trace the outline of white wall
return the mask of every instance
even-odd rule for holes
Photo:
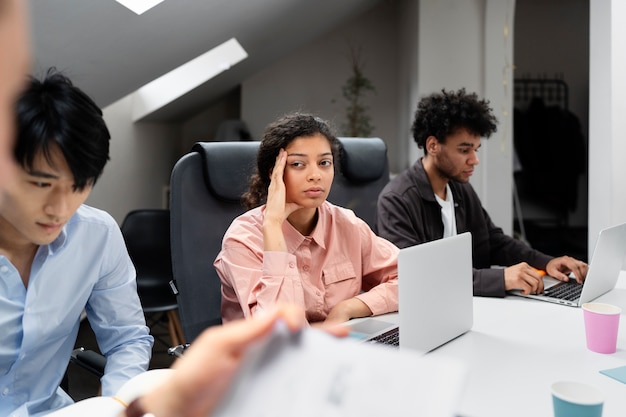
[[[490,99],[501,109],[501,73],[508,51],[498,50],[499,40],[488,46],[497,48],[495,52],[486,51],[487,45],[486,30],[495,30],[500,38],[503,23],[514,1],[489,8],[484,0],[423,0],[418,3],[413,0],[384,1],[339,29],[300,49],[242,83],[241,92],[241,118],[247,122],[254,138],[259,138],[268,123],[284,113],[295,110],[310,111],[328,119],[339,129],[344,121],[345,103],[341,95],[341,86],[350,75],[349,42],[361,47],[367,75],[376,87],[376,93],[368,96],[375,136],[383,138],[388,146],[392,173],[402,170],[415,160],[417,150],[409,131],[417,101],[422,96],[442,88],[453,89],[464,87]],[[217,103],[180,125],[132,123],[130,119],[130,98],[125,98],[105,109],[105,118],[112,131],[112,159],[88,202],[108,210],[119,220],[131,209],[162,206],[162,188],[169,183],[169,175],[174,162],[197,140],[210,140],[217,120],[215,115],[227,111],[229,104]],[[495,221],[509,233],[512,224],[509,175],[503,176],[498,172],[513,172],[509,166],[508,139],[504,137],[484,142],[482,168],[477,171],[473,183]],[[495,87],[486,79],[486,67],[495,66]],[[488,163],[497,172],[486,175]],[[491,26],[486,25],[487,15],[492,21]]]
[[[499,122],[498,131],[492,138],[482,141],[480,162],[471,181],[483,204],[495,223],[510,235],[512,231],[512,138],[510,116],[512,109],[512,76],[511,72],[514,1],[456,0],[421,0],[419,8],[419,60],[417,78],[418,93],[420,97],[442,89],[453,90],[463,87],[489,100]],[[414,143],[408,143],[409,152],[414,152]]]
[[[504,22],[513,20],[512,1],[494,5],[495,0],[420,0],[386,1],[344,27],[293,54],[243,83],[242,112],[257,138],[264,126],[278,115],[296,108],[306,108],[340,124],[343,105],[330,101],[340,98],[340,87],[349,74],[345,36],[362,43],[367,61],[366,73],[373,80],[379,92],[370,100],[376,135],[386,139],[393,170],[404,169],[417,155],[408,130],[418,97],[443,87],[452,88],[463,86],[487,96],[499,109],[502,97],[494,92],[502,79],[493,65],[506,63],[509,50],[504,41],[496,52],[490,50],[503,39],[500,31]],[[589,193],[589,255],[593,249],[598,231],[607,226],[626,221],[626,142],[623,137],[626,127],[626,77],[626,48],[626,29],[622,23],[626,17],[626,3],[619,0],[590,2]],[[163,187],[168,184],[171,169],[181,152],[180,139],[184,135],[189,143],[202,136],[203,117],[212,120],[210,115],[197,115],[182,127],[165,124],[133,124],[130,119],[130,98],[124,98],[104,109],[105,119],[111,131],[111,159],[87,203],[108,210],[120,223],[128,211],[138,208],[162,207]],[[489,172],[475,175],[473,182],[497,224],[507,227],[511,223],[507,218],[510,209],[510,189],[494,187],[489,182],[492,177],[510,178],[511,169],[506,168],[510,146],[506,139],[496,137],[484,142],[482,164]],[[567,11],[551,21],[567,24],[579,18],[574,14],[584,0],[576,0]],[[584,113],[585,100],[584,93],[571,95],[572,110]],[[573,84],[577,83],[576,62],[567,62],[567,80]],[[561,58],[547,54],[533,60],[546,63],[548,69]],[[542,4],[550,10],[558,1],[523,0],[533,5]],[[544,19],[544,13],[525,11],[528,18]],[[524,71],[532,58],[520,58]],[[572,48],[579,48],[583,40],[572,41]],[[559,27],[554,36],[568,31]],[[537,48],[542,45],[532,44],[528,48]]]
[[[171,125],[154,123],[133,123],[131,119],[131,98],[128,96],[103,109],[104,117],[111,134],[110,151],[111,159],[106,166],[103,174],[96,184],[88,199],[87,204],[106,210],[121,224],[126,214],[130,211],[136,209],[163,207],[163,188],[169,184],[169,178],[175,161],[177,138],[177,128]]]
[[[366,100],[374,127],[373,136],[381,137],[387,143],[390,154],[395,154],[397,147],[398,127],[396,121],[398,103],[397,98],[397,59],[398,55],[396,17],[397,3],[393,1],[384,1],[339,29],[296,51],[243,82],[241,116],[248,123],[253,137],[260,138],[266,125],[285,113],[297,110],[311,112],[330,121],[339,132],[344,120],[344,109],[346,105],[341,95],[341,86],[350,75],[349,42],[362,48],[362,56],[365,64],[364,73],[374,84],[377,93],[368,95]],[[390,160],[391,171],[397,170],[399,165]]]
[[[235,119],[239,118],[240,110],[240,90],[236,89],[221,100],[209,106],[203,111],[182,123],[180,133],[178,154],[181,156],[189,152],[193,145],[199,141],[213,141],[216,133],[221,121],[231,119]]]
[[[626,28],[623,23],[626,18],[626,4],[621,0],[591,1],[590,16],[590,49],[589,152],[589,252],[590,259],[599,231],[603,228],[620,223],[626,222],[626,166],[624,159],[626,152],[626,142],[624,137],[626,130],[626,77],[626,52],[624,48],[626,41]]]
[[[494,223],[503,229],[505,233],[512,235],[513,223],[512,193],[513,187],[513,110],[513,47],[514,17],[516,0],[487,0],[485,5],[483,46],[484,50],[484,97],[488,98],[499,122],[498,129],[489,140],[484,141],[482,180],[481,198],[483,205],[488,211]]]
[[[338,31],[334,32],[291,55],[243,83],[241,117],[247,122],[255,138],[260,138],[264,126],[283,113],[298,109],[314,112],[340,126],[345,105],[341,99],[341,86],[349,75],[347,39],[363,46],[363,55],[366,64],[365,73],[373,82],[378,91],[368,99],[375,128],[373,134],[386,140],[391,154],[397,150],[397,127],[395,116],[397,109],[397,81],[396,72],[397,52],[396,7],[394,1],[385,1],[366,14],[357,18]],[[181,123],[133,123],[131,119],[131,99],[130,95],[104,109],[104,117],[111,132],[111,159],[86,203],[109,211],[120,224],[130,210],[141,208],[158,208],[163,206],[163,188],[169,184],[171,169],[180,156],[188,151],[193,143],[199,140],[211,140],[221,119],[232,117],[232,103],[238,99],[230,96]]]
[[[419,2],[414,0],[401,0],[397,14],[399,31],[398,36],[399,55],[398,70],[398,114],[396,122],[398,127],[398,143],[395,154],[389,153],[389,158],[396,161],[397,166],[405,168],[410,166],[423,153],[419,152],[411,133],[411,128],[419,97],[418,83],[419,51],[419,19],[420,13]]]

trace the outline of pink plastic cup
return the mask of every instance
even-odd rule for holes
[[[616,352],[618,330],[621,308],[613,305],[601,303],[586,303],[582,305],[584,319],[587,345],[588,349],[595,352],[608,354]]]

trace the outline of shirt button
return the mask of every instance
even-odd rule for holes
[[[2,265],[4,266],[0,267],[0,272],[4,273],[8,272],[9,268],[5,265]]]
[[[303,268],[304,271],[308,271],[309,270],[309,266],[308,265],[304,265]]]
[[[5,396],[9,394],[9,388],[7,387],[5,387],[2,392],[3,396],[4,394]]]
[[[317,297],[318,296],[322,295],[321,294],[321,293],[318,289],[316,292]]]
[[[289,265],[290,268],[294,268],[295,266],[296,265],[292,262],[290,262]]]

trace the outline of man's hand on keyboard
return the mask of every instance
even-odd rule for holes
[[[562,256],[553,259],[546,265],[546,273],[556,279],[563,281],[569,281],[569,273],[573,273],[576,280],[581,285],[587,275],[588,265],[584,262],[568,256]]]

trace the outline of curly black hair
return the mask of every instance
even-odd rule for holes
[[[255,173],[251,177],[249,183],[249,189],[242,197],[242,203],[248,210],[261,205],[266,201],[270,179],[270,175],[280,150],[285,148],[295,139],[301,137],[308,137],[320,134],[327,139],[331,147],[335,169],[337,169],[340,149],[339,142],[328,122],[311,114],[295,112],[285,115],[267,126],[260,144],[257,156],[257,165]]]
[[[428,137],[433,135],[441,143],[445,142],[446,137],[454,133],[461,128],[467,129],[469,133],[487,138],[496,131],[497,120],[494,116],[487,100],[480,100],[475,93],[467,93],[463,87],[455,92],[442,89],[440,93],[435,93],[423,98],[418,104],[412,127],[413,137],[419,148],[423,149],[427,153],[425,145]]]

